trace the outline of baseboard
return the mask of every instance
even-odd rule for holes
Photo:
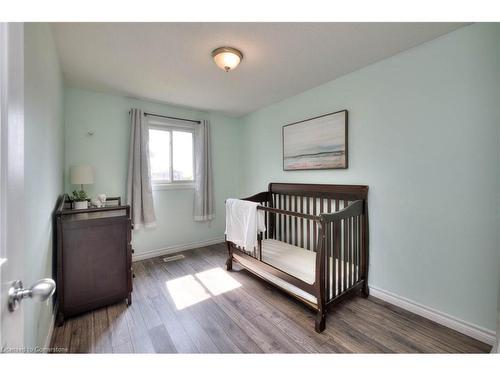
[[[183,251],[197,248],[211,245],[219,243],[224,242],[225,238],[222,236],[216,238],[184,244],[171,246],[159,249],[152,250],[138,253],[134,254],[132,260],[137,261],[156,257],[175,253]]]
[[[406,298],[370,285],[370,295],[380,299],[428,319],[490,345],[494,345],[496,338],[496,332],[476,325],[423,305]]]

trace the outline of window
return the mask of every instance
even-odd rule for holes
[[[155,121],[150,121],[149,126],[149,149],[150,155],[151,177],[153,186],[177,186],[186,185],[191,186],[194,181],[194,149],[193,145],[194,139],[194,126],[176,125]]]

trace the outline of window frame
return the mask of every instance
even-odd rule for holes
[[[195,187],[195,166],[196,162],[195,157],[195,124],[184,123],[176,120],[168,120],[153,118],[148,118],[148,133],[150,129],[166,131],[170,132],[169,156],[170,162],[170,181],[166,180],[153,180],[151,177],[151,183],[153,190],[187,189],[191,189]],[[174,171],[173,148],[173,131],[178,131],[190,133],[192,134],[193,146],[192,150],[193,172],[193,180],[174,180],[173,175]]]

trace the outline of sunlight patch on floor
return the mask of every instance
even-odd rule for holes
[[[167,289],[171,296],[178,310],[180,310],[205,300],[211,297],[200,283],[191,274],[186,276],[166,282]]]
[[[196,274],[195,276],[208,290],[212,295],[216,296],[235,289],[240,287],[242,285],[238,282],[225,271],[220,267],[201,272]]]
[[[242,285],[221,268],[218,267],[192,275],[188,275],[172,280],[166,282],[166,287],[174,302],[177,309],[181,310],[210,298],[227,292],[240,287]]]

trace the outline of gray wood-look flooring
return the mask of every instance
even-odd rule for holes
[[[161,257],[134,263],[135,274],[132,304],[128,309],[124,302],[69,319],[62,327],[55,327],[51,346],[65,349],[69,352],[82,353],[299,353],[478,353],[490,351],[489,346],[438,324],[372,297],[366,299],[358,297],[346,301],[335,307],[328,313],[326,329],[321,335],[314,332],[314,313],[298,302],[237,266],[233,272],[225,271],[224,263],[226,257],[225,244],[220,244],[184,252],[185,259],[165,263]]]

